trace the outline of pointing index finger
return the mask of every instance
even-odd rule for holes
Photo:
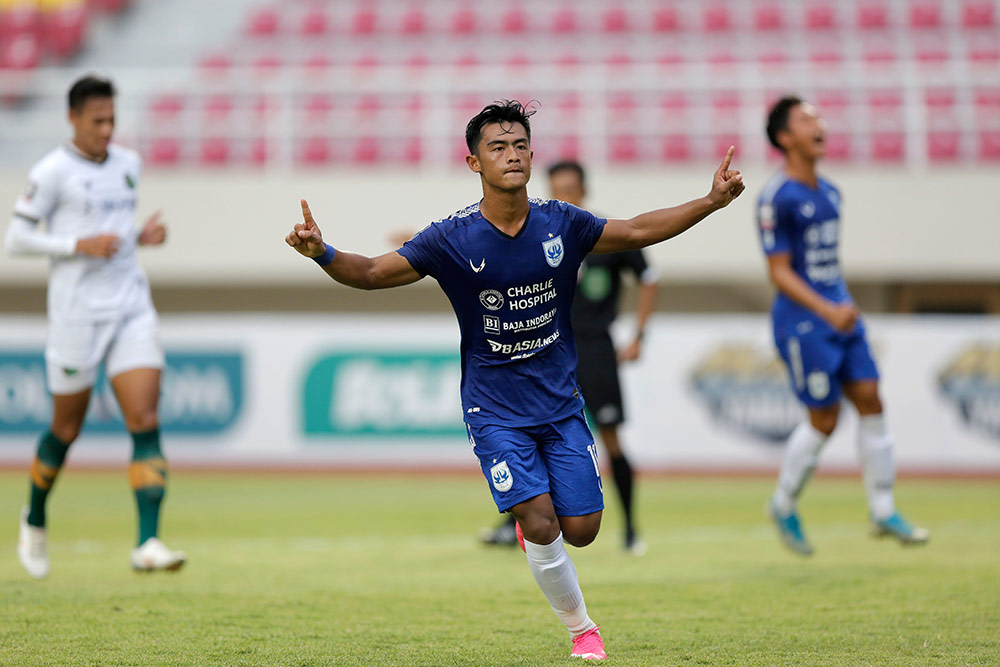
[[[314,226],[315,224],[312,214],[307,202],[304,198],[300,200],[301,204],[303,218],[307,226]]]
[[[721,165],[720,170],[724,171],[728,170],[733,156],[735,151],[735,146],[730,146],[730,147]]]

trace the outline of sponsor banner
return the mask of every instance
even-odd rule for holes
[[[434,465],[479,469],[462,422],[457,327],[452,316],[163,316],[161,337],[168,353],[161,406],[167,455],[177,464],[243,465],[341,463],[371,466]],[[640,361],[621,368],[626,420],[621,433],[623,444],[640,468],[774,469],[780,460],[785,438],[804,417],[771,339],[767,316],[660,316],[649,324]],[[950,317],[871,317],[866,324],[882,377],[880,388],[901,469],[1000,471],[1000,318]],[[0,323],[0,462],[28,463],[51,411],[38,341],[45,339],[45,321],[32,318],[1,318]],[[103,379],[95,392],[84,434],[74,448],[73,461],[125,461],[129,447],[112,397]],[[839,426],[822,455],[820,467],[855,467],[856,414],[845,404]],[[626,340],[632,324],[622,321],[619,331]],[[487,310],[483,328],[496,326]],[[493,485],[506,482],[499,468]]]
[[[168,351],[162,380],[159,410],[161,428],[165,434],[188,436],[216,435],[224,432],[232,426],[239,416],[243,398],[243,358],[239,352]],[[45,362],[42,349],[0,349],[0,437],[17,434],[38,434],[48,428],[51,419],[52,403],[46,388]],[[86,431],[97,434],[122,433],[124,426],[119,408],[110,385],[102,369],[94,387],[86,420]]]
[[[372,436],[406,439],[433,437],[437,438],[464,439],[466,431],[456,404],[461,382],[461,368],[458,352],[370,350],[343,350],[321,356],[310,367],[301,388],[302,426],[305,435],[334,437],[346,445],[357,439]]]

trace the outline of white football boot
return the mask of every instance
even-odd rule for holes
[[[131,554],[131,565],[135,571],[148,572],[160,570],[173,571],[179,570],[187,560],[184,552],[172,551],[157,538],[153,537],[148,539],[141,545],[133,550]]]
[[[50,567],[47,551],[47,536],[46,529],[32,526],[27,523],[28,510],[25,506],[21,512],[20,517],[18,546],[17,550],[20,562],[30,576],[36,579],[44,579],[49,575]]]

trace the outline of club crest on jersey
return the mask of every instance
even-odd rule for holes
[[[547,262],[550,266],[554,268],[559,266],[564,256],[563,248],[563,244],[561,239],[561,235],[542,242],[543,251]]]
[[[491,467],[490,471],[490,475],[493,486],[500,492],[506,492],[512,488],[513,478],[511,473],[505,461],[502,461]]]
[[[504,300],[503,296],[499,291],[492,289],[482,290],[479,296],[480,301],[483,306],[489,310],[494,311],[498,310],[503,306]]]
[[[811,201],[804,201],[800,206],[800,212],[803,217],[808,218],[812,218],[815,213],[815,204]]]

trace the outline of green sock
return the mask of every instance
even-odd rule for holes
[[[165,485],[167,474],[167,467],[160,448],[159,429],[154,429],[149,431],[131,434],[134,445],[132,461],[129,470],[129,480],[135,495],[138,512],[138,544],[140,545],[150,538],[157,537],[160,509],[165,493]]]
[[[28,524],[37,527],[44,527],[46,523],[45,503],[65,459],[69,445],[63,442],[48,430],[41,436],[30,471],[31,479],[29,513],[27,519]]]

